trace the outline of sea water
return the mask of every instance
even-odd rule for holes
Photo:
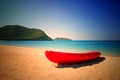
[[[84,52],[97,50],[101,52],[101,53],[105,55],[109,55],[120,56],[120,41],[94,41],[90,40],[84,41],[78,40],[76,41],[0,41],[0,44],[5,45],[21,46],[26,47],[42,48],[43,48],[47,50],[56,50],[61,51],[65,52],[63,51],[70,52]]]

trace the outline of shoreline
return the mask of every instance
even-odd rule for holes
[[[100,57],[104,57],[105,59],[98,62],[97,61],[84,63],[68,65],[65,65],[59,66],[54,63],[50,62],[44,55],[45,49],[37,48],[30,48],[26,47],[14,46],[0,45],[0,80],[66,80],[73,80],[74,77],[74,80],[120,80],[120,68],[119,70],[120,64],[120,57],[108,56],[103,55]]]
[[[63,49],[65,48],[61,49],[62,48],[59,49],[55,48],[51,48],[47,47],[49,48],[44,47],[40,47],[36,46],[38,47],[28,46],[24,46],[20,45],[22,46],[18,45],[12,45],[4,44],[0,44],[0,46],[5,46],[18,47],[26,48],[37,49],[41,49],[45,51],[48,50],[48,51],[51,50],[60,52],[64,51],[62,52],[69,52],[67,53],[71,52],[76,53],[80,53],[81,52],[82,53],[91,51],[95,51],[93,50],[82,49],[80,50],[76,50],[72,49],[74,50],[70,49]],[[100,51],[102,54],[102,56],[107,56],[116,57],[120,57],[120,54],[110,54],[109,52],[105,51]],[[99,50],[98,49],[98,51],[99,51]],[[103,53],[104,53],[104,54],[103,55]]]

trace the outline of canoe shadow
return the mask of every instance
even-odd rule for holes
[[[91,66],[95,64],[99,64],[99,63],[104,61],[105,59],[105,57],[100,57],[98,58],[93,60],[82,62],[70,64],[59,64],[56,66],[54,67],[59,68],[74,68],[75,69],[81,67],[87,66]]]

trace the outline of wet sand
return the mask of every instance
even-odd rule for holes
[[[51,62],[46,58],[44,54],[45,50],[44,49],[36,48],[30,48],[22,47],[10,46],[0,45],[0,80],[120,80],[120,57],[108,56],[106,56],[102,55],[100,59],[90,61],[82,63],[73,64],[69,65],[56,65],[56,64]]]

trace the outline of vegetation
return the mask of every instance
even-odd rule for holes
[[[15,25],[5,25],[7,26],[0,27],[0,40],[52,40],[50,37],[45,34],[45,32],[39,29],[36,29],[32,28],[32,29],[24,27],[25,26]]]

